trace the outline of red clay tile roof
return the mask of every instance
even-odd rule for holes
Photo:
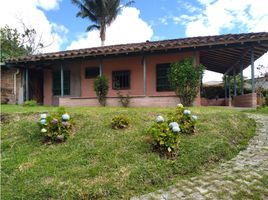
[[[260,32],[258,33],[234,34],[220,35],[214,36],[194,37],[178,39],[167,40],[137,43],[117,45],[98,47],[81,49],[64,51],[49,53],[16,58],[8,60],[7,63],[34,62],[49,60],[53,60],[69,58],[87,57],[91,57],[108,55],[131,54],[145,52],[173,50],[177,49],[182,50],[180,49],[192,48],[209,47],[217,45],[226,45],[239,43],[242,44],[249,42],[253,42],[268,41],[268,32]]]

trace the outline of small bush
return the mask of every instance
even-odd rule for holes
[[[28,100],[30,101],[25,101],[23,104],[23,106],[29,107],[33,107],[38,105],[36,100]]]
[[[70,115],[66,113],[65,109],[63,107],[59,107],[58,111],[50,115],[46,114],[41,114],[39,123],[40,127],[41,134],[45,137],[45,141],[50,142],[62,142],[66,140],[72,133],[74,122]]]
[[[147,132],[152,136],[154,149],[155,148],[161,153],[163,153],[170,156],[174,156],[178,155],[179,149],[180,138],[180,134],[193,134],[195,130],[195,125],[197,118],[197,116],[191,114],[191,111],[184,108],[182,104],[178,104],[174,112],[168,114],[167,120],[166,120],[161,116],[157,116],[156,119],[155,123],[149,128]]]
[[[94,91],[95,91],[98,98],[99,103],[103,106],[107,105],[106,104],[106,98],[108,91],[109,87],[108,83],[108,79],[103,75],[102,76],[98,76],[94,81]]]
[[[179,149],[180,137],[178,133],[174,133],[168,125],[168,123],[166,122],[162,122],[160,123],[154,123],[148,130],[148,131],[152,136],[153,140],[153,144],[154,148],[158,150],[159,152],[167,154],[177,153]]]
[[[268,95],[267,93],[264,97],[265,103],[264,101],[264,106],[268,106]]]
[[[128,127],[130,123],[129,117],[128,119],[126,116],[121,115],[117,115],[113,117],[112,120],[111,125],[113,129],[124,129]]]
[[[119,101],[123,107],[128,107],[130,102],[130,97],[128,92],[126,95],[124,95],[119,91],[118,90],[117,94],[119,98]]]

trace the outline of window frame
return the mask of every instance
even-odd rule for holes
[[[127,90],[131,89],[131,71],[129,70],[115,70],[117,71],[112,71],[112,89],[115,90]],[[115,73],[126,73],[127,77],[128,75],[128,79],[127,81],[128,85],[124,87],[115,87],[115,79],[116,77],[114,76],[120,76]],[[121,76],[123,76],[122,74]]]
[[[167,74],[168,70],[170,70],[171,64],[172,63],[158,63],[160,64],[156,64],[156,91],[159,92],[168,92],[173,91],[171,87],[171,84],[169,83]],[[160,70],[165,71],[166,71],[166,74],[159,77]],[[160,79],[164,80],[164,82],[168,82],[168,87],[167,84],[161,84],[159,83]],[[163,68],[169,68],[169,69],[165,69],[163,70]],[[167,86],[162,86],[165,85]]]
[[[55,96],[61,96],[61,70],[53,70],[52,75],[52,95]],[[64,80],[63,87],[63,95],[70,95],[71,91],[71,71],[68,69],[64,70],[63,71],[63,82]],[[59,79],[57,80],[56,81],[58,83],[55,83],[55,80],[56,79]],[[57,74],[57,76],[55,79],[55,77]],[[56,90],[57,92],[54,91]]]
[[[93,67],[86,67],[85,70],[85,79],[93,79],[98,78],[96,77],[100,75],[100,67],[95,66]],[[97,71],[94,71],[94,73],[92,76],[89,72],[87,73],[88,70],[92,70],[91,73],[94,69],[95,70]],[[98,71],[98,73],[95,73],[96,72]]]

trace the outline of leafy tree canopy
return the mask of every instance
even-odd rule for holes
[[[1,53],[1,63],[9,59],[18,57],[23,56],[31,55],[32,54],[39,53],[42,48],[44,48],[44,46],[41,42],[41,37],[38,36],[34,28],[28,28],[21,20],[22,29],[23,27],[23,32],[21,33],[15,28],[10,28],[7,24],[5,27],[1,27],[0,29]]]
[[[176,94],[180,99],[182,103],[186,106],[190,106],[193,102],[196,97],[199,90],[200,81],[204,71],[204,66],[200,64],[201,65],[195,65],[192,58],[186,58],[180,61],[181,62],[172,63],[169,75],[168,74],[169,81]]]
[[[118,14],[122,8],[129,5],[135,1],[128,1],[124,6],[121,2],[121,0],[72,0],[72,3],[79,7],[79,11],[76,16],[85,19],[83,18],[88,18],[89,20],[93,22],[93,24],[87,27],[87,31],[92,31],[90,30],[96,29],[100,31],[100,36],[102,43],[103,47],[106,36],[106,27],[110,25],[116,18]]]
[[[21,39],[22,36],[21,35],[17,30],[18,29],[13,29],[6,25],[6,26],[0,29],[1,50],[1,62],[3,62],[8,59],[26,55],[28,55],[30,54],[30,50],[24,45]]]

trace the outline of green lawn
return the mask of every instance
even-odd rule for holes
[[[261,114],[268,115],[268,106],[264,107],[257,107],[257,109],[249,110],[244,111],[246,112],[258,114]]]
[[[133,196],[150,192],[172,184],[177,180],[198,174],[202,170],[212,167],[220,161],[230,159],[236,155],[240,150],[245,148],[248,141],[254,134],[255,122],[247,117],[244,113],[235,110],[220,108],[199,107],[189,108],[193,113],[199,116],[197,124],[197,133],[193,136],[183,136],[180,146],[180,153],[178,158],[174,160],[165,159],[154,153],[148,141],[150,137],[145,131],[158,113],[164,116],[172,109],[148,108],[69,108],[67,110],[76,120],[76,134],[64,144],[48,145],[42,144],[37,123],[40,111],[55,111],[56,107],[27,107],[2,105],[2,113],[10,113],[5,116],[5,122],[1,126],[1,142],[2,158],[1,185],[2,199],[128,199]],[[117,114],[126,114],[131,120],[131,127],[126,130],[114,130],[110,128],[111,118]]]

